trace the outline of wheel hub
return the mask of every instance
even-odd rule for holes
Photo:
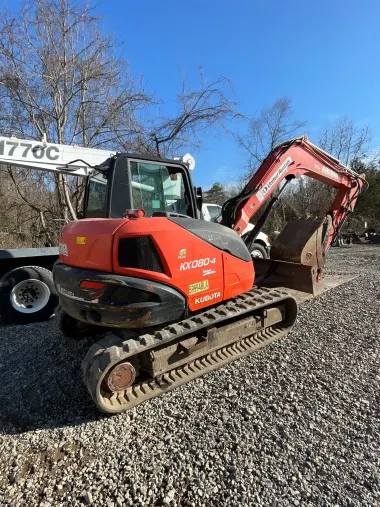
[[[129,362],[125,362],[117,365],[111,370],[108,376],[107,383],[109,389],[113,392],[117,392],[122,391],[126,389],[132,385],[136,377],[136,371],[133,365]]]
[[[34,313],[45,307],[49,300],[50,296],[50,291],[48,286],[40,280],[33,279],[29,279],[18,283],[13,288],[10,295],[10,301],[13,308],[21,313]]]
[[[25,288],[18,293],[18,296],[20,300],[25,302],[26,303],[30,302],[32,303],[39,298],[39,292],[38,288],[34,288],[33,286],[30,286]]]

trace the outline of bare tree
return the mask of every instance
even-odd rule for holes
[[[56,206],[55,192],[51,187],[49,180],[39,171],[2,167],[0,171],[0,232],[8,234],[1,239],[7,239],[7,248],[23,246],[39,246],[43,244],[55,244],[58,238],[58,229],[53,222],[49,221]]]
[[[185,146],[187,147],[200,148],[200,134],[205,132],[209,135],[218,133],[222,130],[226,131],[226,122],[239,116],[236,110],[236,102],[229,98],[229,94],[233,91],[231,83],[228,78],[221,76],[208,82],[204,78],[202,68],[199,68],[200,83],[198,88],[192,90],[188,89],[185,76],[181,74],[181,90],[177,97],[178,111],[172,116],[161,115],[146,127],[144,134],[140,139],[140,150],[159,156],[164,156],[168,154],[175,154]]]
[[[369,126],[359,127],[355,125],[353,120],[346,117],[341,117],[334,124],[325,126],[318,140],[320,147],[340,160],[345,165],[350,165],[354,160],[364,158],[369,145],[372,139],[372,133]]]
[[[176,154],[185,147],[199,146],[201,133],[216,133],[226,128],[226,121],[237,116],[235,109],[236,103],[230,99],[232,87],[228,79],[222,76],[207,82],[200,70],[200,85],[194,89],[189,89],[183,76],[181,90],[177,97],[179,111],[173,116],[159,115],[157,119],[143,120],[150,112],[153,101],[145,92],[141,83],[131,77],[128,62],[117,56],[117,44],[113,38],[99,31],[99,19],[84,0],[24,0],[17,17],[3,8],[0,23],[0,97],[3,105],[0,114],[0,131],[2,135],[15,135],[22,138],[40,139],[46,132],[48,142],[53,142],[128,151],[135,150],[145,153],[159,155]],[[45,230],[45,237],[50,241],[52,234],[48,223],[50,218],[75,219],[83,202],[84,188],[82,180],[69,176],[8,168],[0,168],[1,174],[10,193],[9,210],[15,212],[12,202],[16,202],[25,227],[30,223],[38,224],[36,236]],[[16,230],[20,223],[19,219],[8,222]],[[7,213],[8,208],[0,204],[0,213]]]
[[[272,149],[281,142],[297,135],[301,133],[301,129],[306,125],[306,122],[295,119],[291,101],[288,97],[283,97],[276,100],[272,106],[263,108],[258,114],[249,120],[248,131],[246,135],[240,135],[236,137],[239,144],[246,152],[248,156],[247,164],[251,174],[261,163]]]
[[[0,23],[0,95],[3,110],[0,114],[0,128],[3,134],[23,137],[40,138],[46,132],[48,141],[69,144],[76,143],[85,146],[114,148],[120,145],[120,138],[127,145],[141,130],[137,117],[138,110],[149,101],[140,84],[136,84],[129,74],[127,62],[115,56],[116,44],[112,37],[101,34],[98,28],[98,18],[94,16],[88,4],[81,4],[68,0],[26,0],[17,18],[3,9]],[[58,205],[57,212],[65,218],[76,218],[76,204],[73,199],[65,175],[53,175]],[[76,199],[78,204],[83,196],[83,188],[78,185]],[[13,172],[14,184],[18,184],[17,174]],[[41,208],[40,217],[45,212]]]

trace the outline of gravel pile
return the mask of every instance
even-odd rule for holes
[[[362,273],[361,277],[303,305],[296,328],[289,336],[261,351],[119,416],[109,417],[97,413],[82,384],[79,364],[88,346],[88,342],[69,343],[55,330],[53,322],[0,328],[0,504],[23,506],[97,505],[114,506],[132,505],[231,506],[259,505],[270,506],[380,506],[380,247],[365,245],[346,249],[332,249],[327,266],[331,273]]]

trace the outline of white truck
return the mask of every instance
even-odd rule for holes
[[[58,258],[58,248],[54,247],[40,248],[0,249],[0,315],[4,323],[26,323],[45,320],[53,314],[58,301],[51,272],[53,265]],[[45,138],[41,141],[18,139],[14,137],[0,137],[0,163],[7,166],[29,168],[58,173],[68,174],[88,178],[94,171],[93,167],[102,163],[113,155],[110,151],[48,143]]]
[[[270,247],[270,240],[268,236],[263,232],[259,232],[253,244],[251,251],[251,256],[254,258],[263,258],[265,259],[269,257]],[[219,221],[221,217],[221,213],[222,207],[219,205],[211,203],[202,203],[202,211],[203,219],[209,221]],[[244,231],[243,234],[253,229],[254,225],[250,223]]]

